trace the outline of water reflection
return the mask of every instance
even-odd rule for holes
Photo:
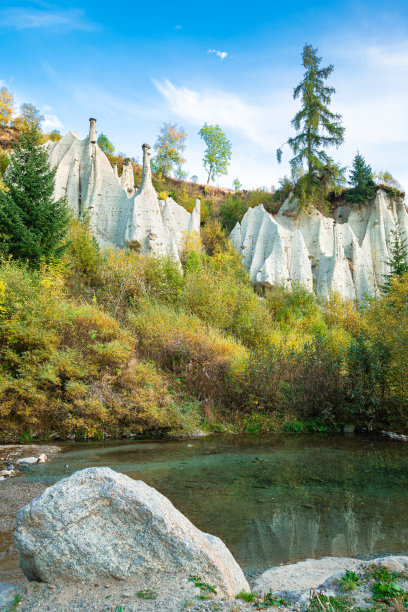
[[[310,557],[408,551],[408,524],[406,506],[408,466],[407,447],[401,443],[381,438],[345,437],[315,438],[308,436],[285,437],[277,436],[222,439],[215,438],[189,442],[135,442],[68,445],[53,464],[38,466],[30,471],[30,477],[51,483],[65,475],[87,466],[107,465],[136,479],[142,479],[162,492],[201,529],[220,536],[232,550],[244,568],[261,569]]]

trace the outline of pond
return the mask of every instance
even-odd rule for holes
[[[50,484],[80,469],[91,466],[108,466],[135,479],[141,479],[161,492],[199,528],[222,538],[245,570],[259,571],[275,565],[290,563],[311,557],[397,553],[408,553],[408,445],[381,437],[343,436],[279,435],[266,436],[212,437],[189,441],[121,441],[65,444],[62,451],[52,463],[29,468],[29,478]]]

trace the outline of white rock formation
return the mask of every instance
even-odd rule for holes
[[[53,583],[109,578],[134,580],[148,573],[160,573],[187,578],[189,574],[200,575],[204,581],[216,586],[219,595],[235,596],[241,590],[249,591],[249,587],[241,569],[223,542],[218,538],[200,531],[161,494],[141,481],[136,481],[109,468],[88,468],[75,473],[49,488],[18,513],[15,542],[20,554],[20,565],[28,578]]]
[[[89,216],[91,229],[100,246],[130,247],[144,253],[167,254],[178,261],[184,238],[189,232],[200,232],[200,203],[197,199],[196,207],[191,214],[169,197],[165,202],[159,200],[151,181],[149,145],[143,144],[143,171],[140,189],[135,190],[132,165],[130,160],[125,160],[122,176],[118,177],[117,167],[112,168],[107,157],[96,143],[95,119],[90,118],[90,135],[81,141],[72,130],[58,142],[46,142],[52,167],[56,167],[55,188],[55,198],[66,196],[71,207],[78,216],[85,213]]]
[[[315,209],[310,213],[297,211],[296,201],[292,199],[287,200],[276,215],[269,214],[262,205],[248,209],[241,223],[237,223],[230,236],[234,245],[242,255],[243,260],[253,282],[266,286],[281,285],[290,288],[296,285],[302,285],[309,290],[315,290],[318,296],[327,299],[332,292],[339,292],[343,297],[360,301],[377,294],[388,270],[387,261],[390,257],[394,238],[392,232],[398,226],[402,239],[408,239],[408,214],[402,199],[389,197],[383,190],[379,190],[374,201],[366,204],[349,204],[338,207],[333,218],[325,216]]]

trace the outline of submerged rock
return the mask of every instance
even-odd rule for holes
[[[186,576],[190,574],[200,575],[203,581],[216,585],[219,594],[233,596],[242,590],[249,591],[249,586],[239,566],[223,542],[217,537],[201,532],[160,493],[143,482],[133,480],[106,467],[81,470],[53,485],[18,513],[15,544],[20,553],[20,566],[28,578],[53,583],[109,578],[130,580],[149,572]]]

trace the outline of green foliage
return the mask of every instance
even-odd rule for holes
[[[353,164],[348,183],[352,187],[346,191],[346,199],[356,203],[357,202],[365,202],[374,198],[376,193],[372,170],[370,166],[365,161],[362,155],[358,151],[353,161]]]
[[[164,123],[160,129],[159,135],[156,140],[154,147],[156,155],[152,162],[153,171],[160,172],[164,176],[179,172],[183,173],[181,166],[186,162],[182,155],[186,147],[185,142],[187,136],[183,127],[178,127],[177,124]],[[178,178],[185,178],[184,174]]]
[[[189,575],[189,581],[193,582],[195,587],[200,588],[200,595],[198,596],[200,599],[204,599],[213,594],[215,595],[217,594],[216,585],[211,585],[202,581],[201,577],[197,575]]]
[[[10,162],[10,158],[6,151],[0,150],[0,175],[3,175],[7,168]]]
[[[48,261],[60,257],[66,246],[64,242],[67,233],[70,216],[65,199],[55,201],[53,195],[55,170],[50,169],[46,150],[39,145],[39,128],[33,120],[21,134],[18,144],[15,148],[8,170],[3,179],[6,190],[0,192],[0,212],[1,244],[3,252],[17,259],[28,261],[34,266],[38,266],[41,261]]]
[[[261,601],[257,600],[253,603],[253,607],[258,610],[273,608],[283,606],[285,607],[289,605],[289,602],[288,602],[282,598],[275,596],[271,593],[266,593]]]
[[[97,143],[97,144],[104,153],[109,154],[113,154],[114,152],[114,146],[109,139],[104,133],[102,133],[98,136]]]
[[[305,610],[312,612],[321,612],[325,611],[330,612],[348,612],[351,608],[352,603],[349,598],[343,597],[328,596],[323,593],[319,592],[313,591],[312,596],[310,597]]]
[[[233,229],[237,222],[240,222],[245,214],[249,207],[247,203],[243,198],[238,195],[228,195],[223,203],[220,208],[219,214],[225,228],[229,232]]]
[[[349,570],[346,570],[345,574],[340,580],[341,587],[345,590],[349,591],[354,590],[360,586],[362,582],[360,577],[353,571]]]
[[[332,146],[340,147],[344,138],[344,129],[341,125],[341,116],[329,110],[331,99],[336,90],[332,87],[328,87],[325,82],[334,69],[333,65],[321,68],[320,66],[322,59],[318,57],[317,50],[310,45],[305,45],[302,54],[302,60],[305,71],[304,78],[295,89],[293,95],[294,99],[301,98],[302,107],[296,114],[291,123],[298,134],[287,141],[294,155],[290,162],[293,176],[303,171],[306,164],[306,173],[301,176],[301,183],[296,194],[302,206],[314,202],[316,198],[321,200],[326,198],[328,186],[332,185],[336,186],[340,179],[342,172],[332,161],[324,150]],[[278,148],[277,157],[280,163],[282,155],[282,150]]]
[[[242,185],[239,180],[238,178],[235,178],[233,182],[233,187],[235,191],[241,191],[242,189]]]
[[[208,125],[206,122],[200,130],[199,134],[204,141],[207,148],[206,149],[203,160],[204,167],[208,173],[207,184],[218,176],[227,174],[227,170],[231,157],[231,142],[229,141],[219,125]]]
[[[138,598],[148,600],[157,599],[158,595],[158,591],[151,589],[144,589],[136,592],[136,595]]]
[[[241,599],[246,602],[248,603],[252,603],[254,601],[255,597],[255,596],[253,593],[244,591],[240,591],[236,597],[236,599]]]
[[[400,277],[408,272],[408,247],[406,238],[401,238],[401,231],[398,225],[395,230],[392,230],[393,242],[391,249],[391,256],[386,263],[389,265],[389,273],[385,275],[385,280],[382,289],[385,292],[389,292],[392,282],[395,277]]]

